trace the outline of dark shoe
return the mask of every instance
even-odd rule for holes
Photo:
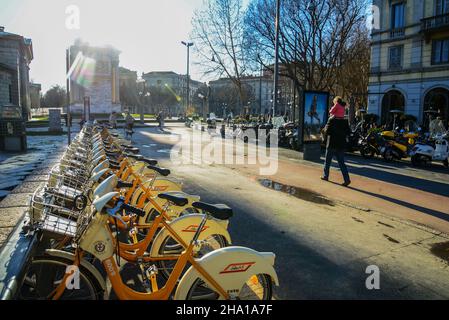
[[[346,182],[342,183],[343,184],[341,185],[346,187],[350,185],[351,183],[350,179],[349,181],[344,181]]]
[[[320,179],[324,181],[328,181],[328,178],[323,176],[321,176]]]

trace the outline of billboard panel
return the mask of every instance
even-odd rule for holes
[[[303,129],[303,142],[317,141],[321,140],[321,130],[325,125],[328,119],[329,105],[329,92],[308,91],[304,91],[303,104],[304,108],[303,109],[304,114],[303,115],[304,123],[302,127]]]

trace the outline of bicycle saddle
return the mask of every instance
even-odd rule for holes
[[[110,161],[109,166],[110,168],[114,170],[116,170],[120,169],[120,165],[118,165],[114,163],[111,163]]]
[[[116,152],[111,152],[105,151],[105,154],[109,157],[113,157],[115,158],[120,156],[120,153]]]
[[[233,211],[231,208],[224,204],[210,204],[203,202],[193,202],[192,205],[194,207],[205,211],[215,218],[221,220],[226,220],[233,216]]]
[[[133,153],[136,154],[140,151],[140,149],[136,147],[132,147],[130,148],[124,148],[125,151],[128,151]]]
[[[133,184],[132,182],[127,182],[122,180],[118,180],[116,187],[119,188],[130,188],[134,185]]]
[[[177,206],[184,206],[188,203],[188,199],[184,196],[183,197],[183,193],[169,192],[171,193],[166,192],[168,193],[162,193],[158,194],[158,196],[159,198],[167,200],[173,203]]]
[[[144,158],[139,161],[141,161],[153,166],[157,165],[158,161],[154,159]]]
[[[165,168],[157,167],[152,165],[148,165],[150,166],[147,166],[147,168],[155,171],[163,176],[168,176],[170,174],[170,170]]]
[[[131,158],[141,161],[143,158],[143,156],[138,154],[133,154],[125,152],[126,153],[122,153],[127,157]]]

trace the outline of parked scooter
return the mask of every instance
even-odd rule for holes
[[[364,158],[368,159],[372,158],[377,155],[378,156],[382,155],[381,149],[386,146],[385,145],[386,142],[377,131],[373,130],[371,131],[370,131],[366,137],[360,139],[359,142],[359,149],[360,153]]]
[[[299,129],[296,125],[294,128],[289,131],[288,136],[288,143],[290,148],[294,150],[297,150],[299,146]]]
[[[286,147],[290,147],[291,145],[291,138],[293,138],[294,130],[296,125],[292,122],[287,122],[280,126],[278,130],[278,135],[279,143],[278,141],[279,146]]]
[[[418,137],[418,133],[410,132],[405,133],[402,129],[399,134],[394,131],[385,131],[380,134],[386,141],[385,145],[381,149],[381,153],[385,161],[390,162],[394,160],[400,160],[409,156],[409,153],[415,144],[416,138]]]
[[[416,166],[424,165],[433,161],[442,161],[445,167],[449,167],[449,151],[448,132],[436,135],[431,139],[427,141],[417,143],[413,148],[410,153],[411,159],[412,164]]]
[[[356,124],[356,125],[354,129],[353,129],[348,137],[347,149],[349,152],[353,152],[359,150],[360,150],[361,144],[363,140],[363,127],[364,123],[365,122],[361,121]]]

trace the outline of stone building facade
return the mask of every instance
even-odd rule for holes
[[[0,107],[6,105],[22,106],[22,117],[27,120],[30,116],[30,109],[31,105],[29,83],[29,66],[33,58],[32,40],[16,34],[6,32],[4,27],[0,27]]]
[[[30,83],[29,87],[30,89],[30,107],[33,109],[37,109],[41,107],[40,101],[41,95],[41,84],[35,83]]]
[[[243,86],[248,92],[248,96],[247,101],[244,101],[241,107],[238,101],[232,101],[226,104],[232,109],[234,114],[244,114],[263,115],[272,114],[273,106],[273,72],[268,69],[264,69],[261,76],[246,76],[241,78],[241,82]],[[278,107],[276,111],[276,115],[287,116],[292,117],[294,100],[295,96],[297,104],[301,99],[300,93],[294,94],[294,83],[290,78],[280,75],[279,81]],[[220,88],[235,88],[235,86],[229,78],[222,78],[210,82],[210,86],[216,89],[211,92],[217,91]],[[212,96],[211,102],[218,111],[220,108]],[[298,108],[296,108],[296,115],[295,120],[298,116]]]
[[[166,86],[172,92],[176,95],[180,103],[175,106],[169,106],[173,113],[183,113],[183,111],[186,107],[187,91],[187,76],[185,75],[178,74],[172,71],[153,71],[146,73],[142,73],[142,78],[145,82],[146,88],[153,87],[157,87],[162,88]],[[198,81],[191,79],[189,81],[190,101],[192,105],[193,97],[199,88],[204,84]]]
[[[391,121],[391,110],[398,109],[417,117],[420,123],[426,123],[425,111],[431,109],[439,112],[447,124],[449,120],[449,0],[374,0],[373,5],[377,6],[380,12],[379,29],[374,29],[372,33],[371,66],[368,92],[368,112],[379,115],[382,123]]]
[[[71,70],[70,81],[70,104],[72,113],[79,114],[83,112],[84,108],[84,101],[85,97],[89,97],[90,101],[90,112],[93,114],[110,114],[112,111],[121,112],[121,107],[119,89],[119,51],[111,47],[94,47],[80,41],[76,41],[74,45],[70,47],[70,66]]]
[[[0,63],[0,106],[11,105],[13,104],[13,96],[12,91],[13,85],[13,81],[15,70],[7,65],[5,64]]]
[[[120,98],[122,106],[124,111],[128,111],[128,110],[132,113],[139,113],[138,107],[140,98],[139,98],[137,86],[137,71],[133,71],[123,67],[119,67],[119,78]]]
[[[209,82],[211,89],[212,95],[210,99],[210,108],[217,114],[221,115],[225,113],[228,114],[232,111],[233,115],[246,114],[267,114],[272,108],[272,95],[273,79],[269,76],[247,76],[241,78],[241,82],[245,92],[246,92],[246,100],[241,103],[238,98],[238,92],[232,80],[228,78],[223,78]]]

